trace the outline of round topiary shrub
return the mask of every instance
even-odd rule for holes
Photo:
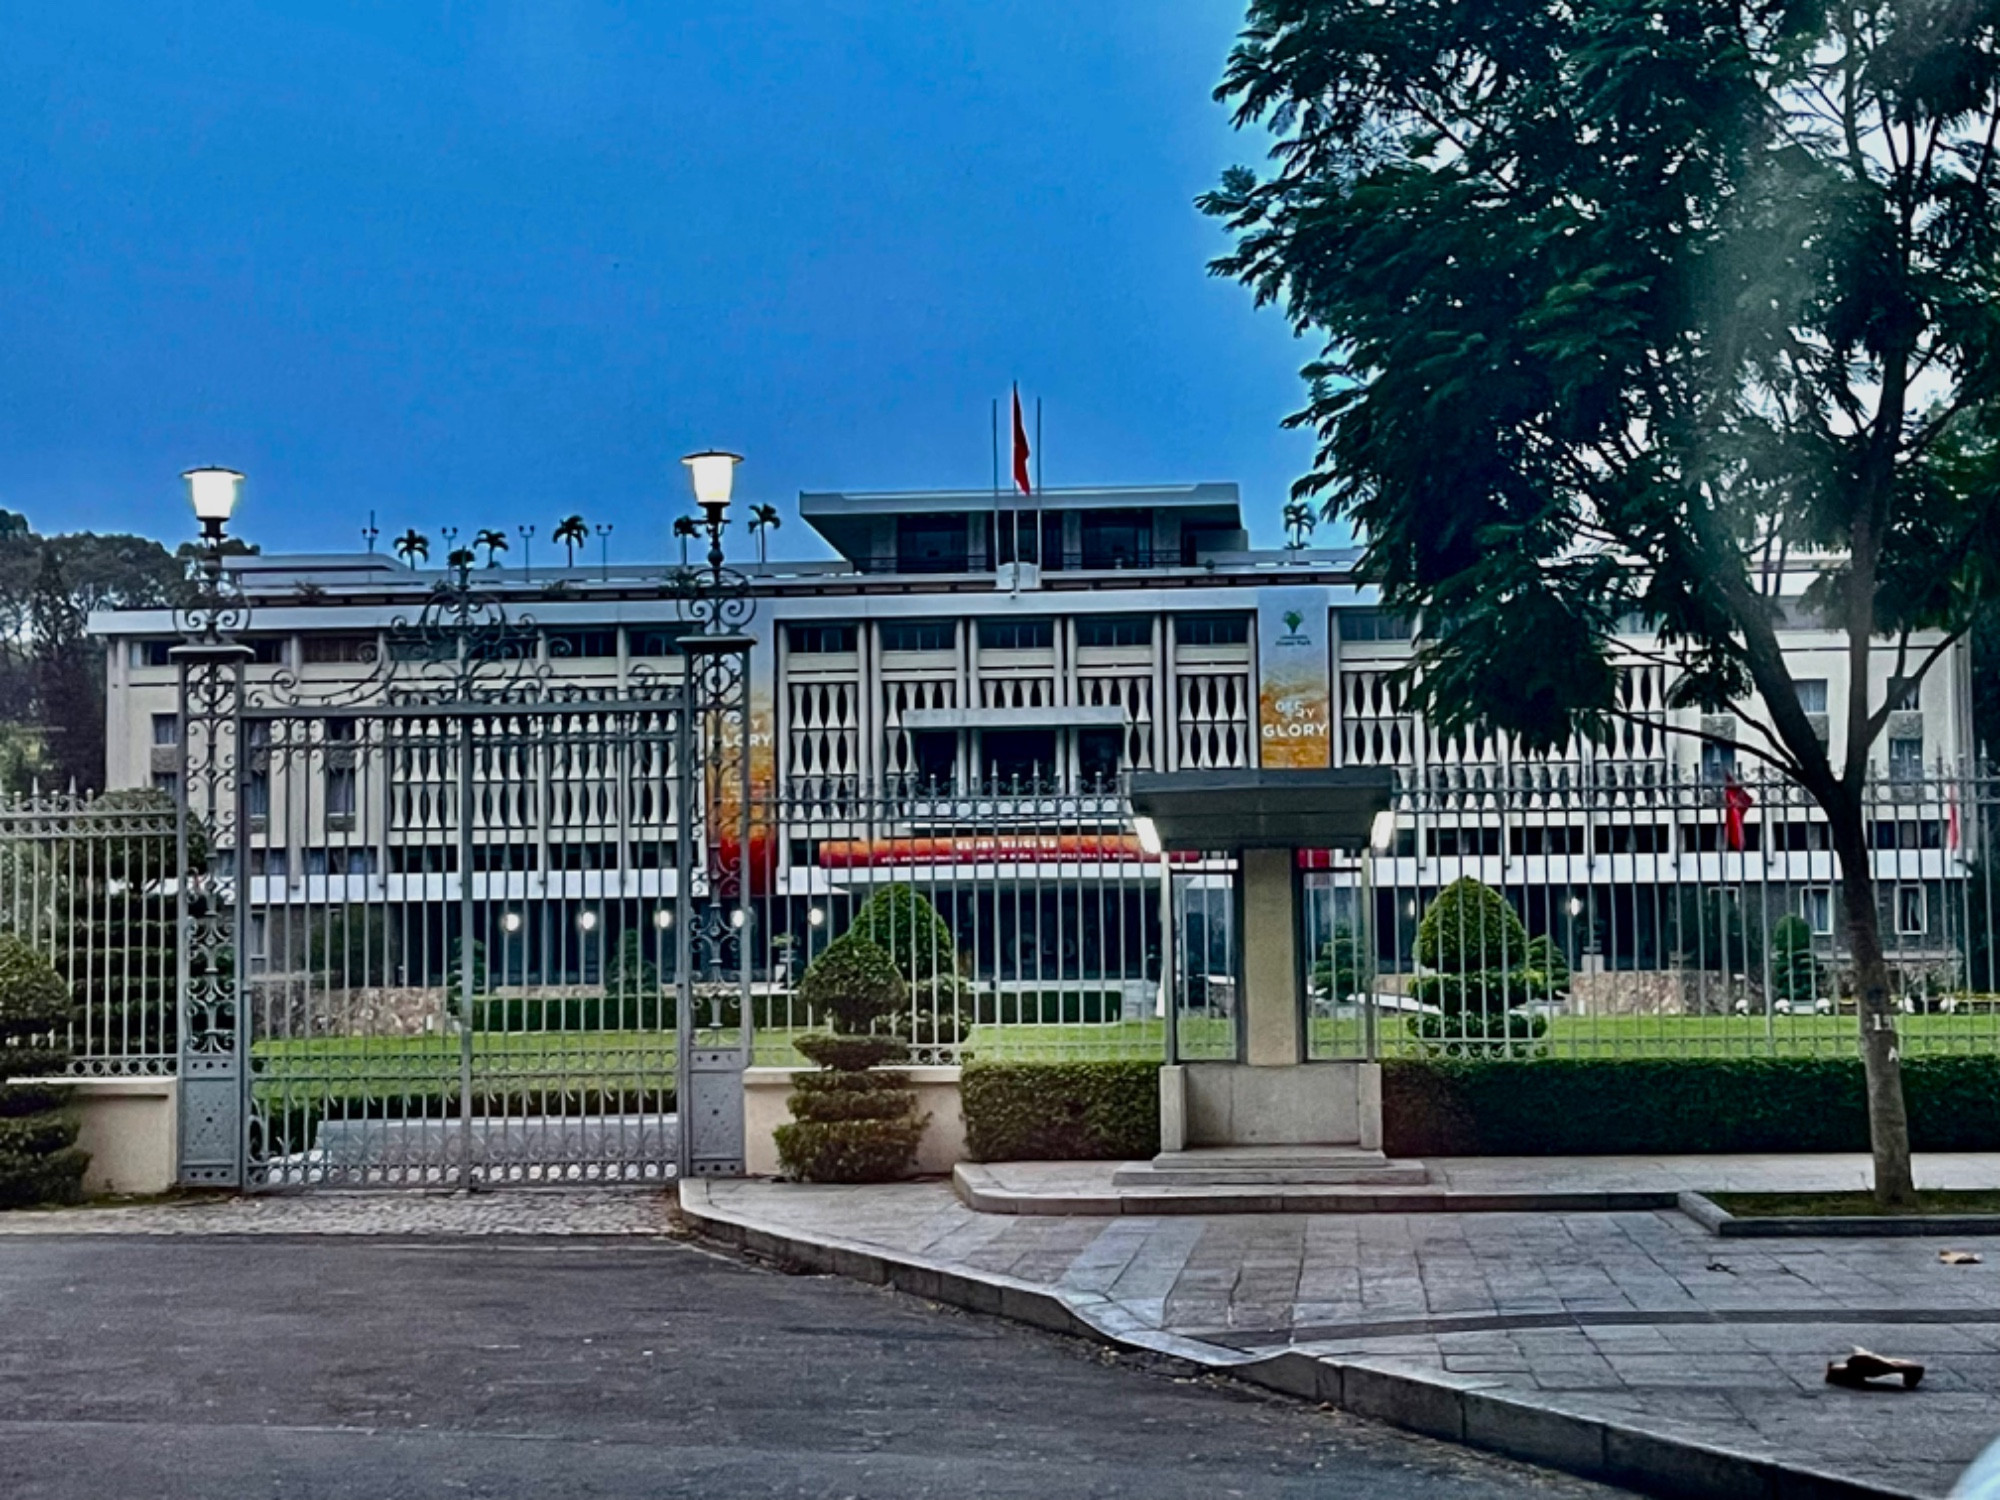
[[[880,1067],[908,1056],[908,1044],[899,1036],[870,1031],[878,1023],[900,1017],[907,1005],[908,989],[888,952],[853,930],[829,946],[809,967],[799,986],[800,999],[833,1022],[833,1034],[802,1037],[795,1043],[802,1054],[820,1065],[820,1071],[797,1076],[787,1102],[793,1118],[773,1133],[780,1162],[788,1176],[811,1182],[878,1182],[904,1175],[912,1162],[927,1120],[915,1114],[915,1096],[905,1074]]]
[[[1524,1048],[1535,1052],[1547,1029],[1546,1018],[1517,1010],[1531,1000],[1554,1001],[1568,992],[1570,971],[1558,948],[1546,938],[1530,939],[1524,924],[1502,893],[1469,876],[1444,888],[1431,902],[1419,923],[1415,955],[1421,970],[1412,989],[1416,997],[1442,1014],[1411,1016],[1408,1027],[1432,1055],[1477,1056],[1490,1052],[1519,1055]]]
[[[895,1016],[907,999],[906,983],[886,950],[852,930],[828,946],[808,968],[799,985],[798,997],[807,1007],[829,1018],[836,1030],[852,1034],[866,1032],[874,1021]]]
[[[68,1065],[68,1051],[62,1043],[74,1010],[71,994],[51,964],[27,943],[12,934],[0,934],[0,1208],[44,1202],[73,1202],[79,1197],[87,1155],[75,1147],[77,1123],[63,1111],[70,1091],[60,1085],[16,1083],[10,1080],[55,1077]]]
[[[1463,877],[1440,891],[1425,911],[1418,928],[1415,957],[1420,966],[1441,974],[1460,976],[1512,968],[1522,964],[1529,941],[1525,925],[1501,893],[1472,877]]]

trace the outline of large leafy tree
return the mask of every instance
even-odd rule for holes
[[[1824,808],[1841,867],[1845,923],[1856,975],[1878,1197],[1899,1203],[1912,1193],[1895,1024],[1863,808],[1870,757],[1900,690],[1932,670],[1993,595],[2000,562],[2000,8],[1990,3],[1827,4],[1652,0],[1254,0],[1218,94],[1275,141],[1267,170],[1234,169],[1204,202],[1238,237],[1216,269],[1246,282],[1323,346],[1306,371],[1318,457],[1297,492],[1356,525],[1388,601],[1422,616],[1412,693],[1442,729],[1487,725],[1538,751],[1605,730],[1617,714],[1615,624],[1634,609],[1656,620],[1679,706],[1738,710],[1742,751],[1781,766]],[[1852,697],[1824,746],[1800,704],[1777,630],[1804,611],[1845,632]]]

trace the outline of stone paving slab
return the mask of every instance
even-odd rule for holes
[[[975,1214],[940,1181],[842,1188],[744,1181],[687,1185],[690,1211],[770,1254],[822,1252],[827,1268],[899,1284],[903,1266],[934,1292],[960,1278],[967,1303],[1191,1358],[1322,1399],[1343,1380],[1341,1403],[1413,1426],[1502,1447],[1495,1422],[1521,1443],[1506,1450],[1608,1478],[1639,1452],[1672,1469],[1691,1492],[1940,1495],[2000,1429],[2000,1253],[1978,1266],[1941,1265],[1942,1239],[1717,1241],[1679,1212],[1035,1217]],[[1834,1187],[1865,1181],[1866,1159],[1829,1157],[1539,1162],[1547,1182],[1662,1187]],[[1824,1384],[1825,1362],[1857,1344],[1925,1361],[1930,1371],[1919,1391],[1850,1392]],[[1927,1185],[1986,1186],[2000,1182],[2000,1155],[1923,1159],[1918,1178]],[[1525,1163],[1442,1163],[1459,1182],[1532,1186]],[[1016,1177],[1091,1181],[1097,1167],[1003,1168]]]
[[[534,1235],[629,1236],[666,1234],[673,1229],[673,1198],[659,1189],[603,1189],[587,1191],[515,1188],[471,1194],[417,1190],[195,1197],[0,1213],[0,1237],[55,1234],[216,1235],[387,1235],[393,1236]]]

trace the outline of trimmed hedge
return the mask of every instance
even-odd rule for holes
[[[978,1161],[1128,1159],[1149,1158],[1159,1151],[1159,1064],[1148,1061],[1096,1061],[1067,1063],[1021,1063],[971,1062],[961,1076],[961,1103],[969,1156]]]
[[[1391,1156],[1615,1154],[1866,1151],[1869,1144],[1861,1064],[1857,1058],[1710,1059],[1391,1060],[1383,1064],[1384,1147]],[[2000,1150],[2000,1056],[1905,1057],[1903,1075],[1915,1150]]]
[[[1672,1154],[1748,1152],[1860,1152],[1869,1148],[1860,1060],[1843,1058],[1762,1059],[1390,1060],[1383,1063],[1384,1146],[1390,1156]],[[971,1063],[962,1074],[961,1099],[969,1157],[977,1161],[1143,1159],[1159,1151],[1158,1064],[1142,1061]],[[1914,1149],[1926,1151],[2000,1150],[2000,1056],[1905,1057],[1903,1069]]]

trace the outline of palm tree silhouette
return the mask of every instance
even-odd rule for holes
[[[487,567],[497,566],[496,553],[508,550],[509,544],[503,532],[491,528],[479,530],[473,541],[474,547],[484,547],[487,551]]]
[[[581,515],[573,514],[559,522],[552,534],[552,540],[562,543],[566,550],[566,566],[574,567],[574,546],[586,543],[589,533],[587,524]]]
[[[699,535],[699,524],[690,516],[680,516],[675,519],[672,529],[673,536],[680,542],[680,564],[685,569],[688,564],[688,542]]]
[[[394,549],[414,570],[420,557],[428,561],[429,551],[429,538],[411,527],[393,543]]]
[[[475,552],[470,548],[455,548],[448,554],[447,567],[455,571],[464,572],[471,568],[475,560]]]
[[[774,505],[761,504],[752,507],[749,529],[757,541],[760,566],[766,561],[766,541],[764,533],[766,529],[778,529],[781,524],[781,518]]]
[[[1285,505],[1283,512],[1283,523],[1288,536],[1287,547],[1294,550],[1303,549],[1307,543],[1307,539],[1316,526],[1316,517],[1311,506],[1305,503],[1295,501]]]

